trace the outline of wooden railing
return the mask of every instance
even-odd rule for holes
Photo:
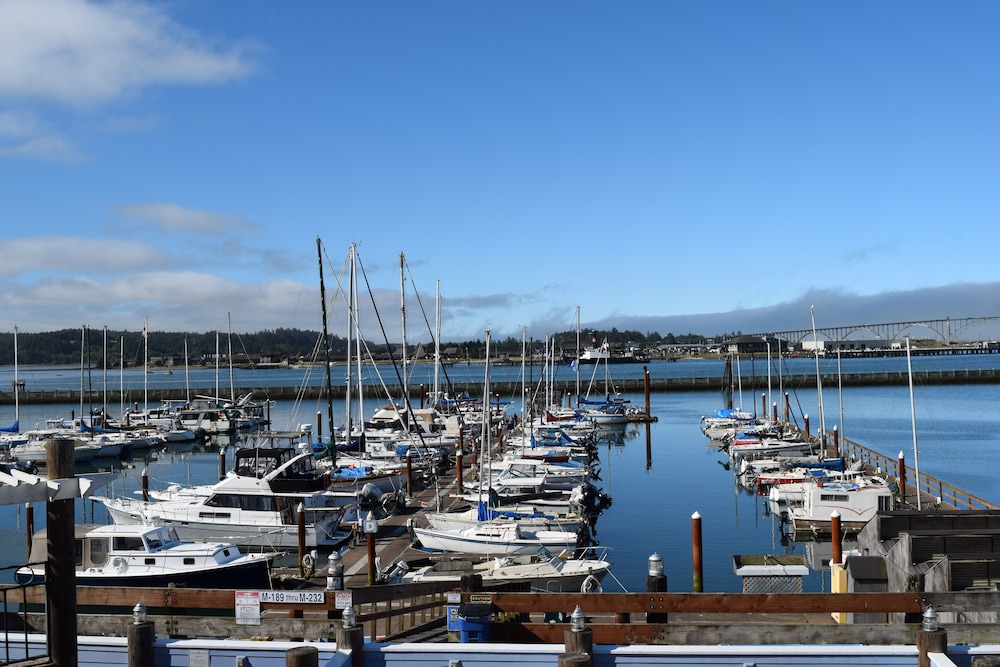
[[[923,472],[918,477],[915,469],[906,464],[906,484],[916,484],[919,479],[918,490],[932,498],[940,498],[943,504],[951,505],[958,509],[1000,509],[997,505],[959,489]],[[839,447],[842,455],[849,460],[861,461],[872,468],[878,468],[894,477],[898,476],[898,461],[853,441],[845,438],[840,440]]]
[[[619,644],[676,643],[718,644],[807,643],[911,644],[920,622],[834,624],[831,613],[884,614],[917,621],[927,605],[932,605],[947,619],[975,618],[977,623],[945,623],[951,643],[987,644],[1000,642],[1000,624],[983,622],[984,614],[1000,612],[1000,593],[978,592],[974,593],[852,593],[830,594],[653,593],[596,594],[520,593],[460,593],[463,602],[488,602],[491,610],[491,641],[560,643],[567,624],[547,622],[546,612],[562,612],[566,617],[578,605],[586,615],[596,643]],[[137,602],[145,604],[159,636],[278,639],[297,638],[333,638],[342,613],[337,607],[349,598],[368,637],[391,640],[414,628],[434,626],[443,630],[448,612],[446,584],[413,584],[362,588],[344,593],[321,591],[322,603],[261,602],[260,625],[241,624],[236,617],[234,591],[169,588],[78,588],[78,627],[81,634],[124,635]],[[44,628],[44,591],[27,590],[26,603],[35,606],[27,616],[37,632]]]

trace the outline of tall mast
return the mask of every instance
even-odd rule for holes
[[[405,256],[403,252],[399,253],[400,274],[401,316],[402,329],[401,333],[402,337],[401,350],[402,368],[403,390],[404,405],[409,405],[410,393],[408,371],[406,325],[405,290],[405,273],[404,268]]]
[[[18,344],[17,340],[18,328],[15,323],[14,328],[14,381],[13,388],[15,400],[15,423],[18,427],[19,431],[19,387],[20,389],[18,373]]]
[[[144,392],[143,396],[144,400],[144,411],[148,416],[148,317],[144,317],[143,332],[142,330],[144,360],[143,364]]]
[[[910,350],[910,341],[909,336],[906,336],[907,363],[909,380],[909,388],[911,408],[911,422],[914,456],[914,463],[915,483],[917,503],[917,510],[921,511],[921,497],[918,456],[917,437],[913,384],[912,370]]]
[[[236,405],[236,400],[234,384],[233,369],[232,335],[231,326],[231,314],[227,311],[227,332],[228,354],[229,379],[230,381],[230,400],[233,405]]]
[[[350,442],[352,430],[352,408],[351,404],[352,398],[352,330],[354,326],[354,314],[356,306],[354,298],[354,273],[353,269],[355,244],[349,246],[348,265],[348,318],[346,336],[346,352],[347,350],[345,385],[345,418],[344,422],[345,436],[345,441]]]
[[[320,238],[316,237],[319,271],[321,304],[324,360],[327,402],[328,427],[331,458],[334,466],[336,465],[336,456],[333,414],[329,337],[328,333],[325,288],[323,277],[322,247]]]
[[[360,325],[358,291],[356,245],[351,245],[351,268],[352,296],[355,307],[352,317],[352,325],[355,329],[355,360],[357,373],[359,414],[362,436],[361,442],[362,452],[366,449],[364,437],[364,400],[362,367],[363,363],[362,356],[362,345]]]
[[[435,311],[436,315],[435,328],[435,338],[433,390],[436,402],[440,399],[440,368],[441,356],[440,347],[441,325],[441,309],[440,280],[435,281]]]
[[[826,436],[824,407],[822,393],[822,378],[820,370],[818,337],[816,331],[814,313],[814,306],[810,306],[810,310],[812,325],[816,371],[818,401],[818,405],[820,413],[820,438],[821,456],[825,456],[826,450]]]

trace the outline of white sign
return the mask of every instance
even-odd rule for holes
[[[344,610],[353,605],[353,596],[351,591],[344,592],[335,592],[335,607],[338,609]]]
[[[188,654],[188,663],[189,667],[210,667],[210,654],[208,649],[189,649]]]
[[[256,625],[260,625],[261,614],[260,601],[261,591],[235,591],[235,615],[237,624]]]
[[[325,603],[325,591],[260,591],[260,602],[277,603],[318,604]]]

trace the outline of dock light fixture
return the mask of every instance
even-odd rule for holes
[[[572,632],[581,632],[585,630],[585,616],[578,604],[570,616],[570,624]]]
[[[140,600],[133,609],[133,625],[140,625],[147,622],[147,608]]]
[[[353,604],[345,609],[342,614],[343,626],[345,628],[351,628],[355,627],[356,623],[356,614]]]
[[[928,605],[922,616],[922,629],[926,631],[933,632],[939,630],[939,617],[936,611],[932,605]]]
[[[658,577],[664,575],[664,570],[662,557],[657,553],[654,552],[648,559],[648,574],[652,577]]]

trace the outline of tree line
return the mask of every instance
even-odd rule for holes
[[[0,365],[12,365],[16,363],[27,365],[82,365],[94,367],[142,366],[148,358],[154,365],[166,359],[182,364],[186,355],[190,364],[212,364],[216,358],[248,361],[267,358],[274,362],[322,361],[326,356],[321,332],[289,328],[281,328],[250,333],[234,333],[230,336],[213,332],[202,333],[125,331],[81,328],[39,333],[17,333],[17,351],[13,333],[0,333]],[[600,345],[606,340],[612,348],[636,347],[642,349],[679,344],[703,344],[711,340],[699,334],[665,335],[612,328],[608,330],[586,330],[580,334],[580,348]],[[440,346],[446,357],[480,359],[485,357],[485,340],[442,342]],[[491,356],[519,357],[522,352],[522,340],[513,336],[500,340],[491,340]],[[575,352],[577,345],[577,331],[565,331],[550,336],[557,351]],[[347,338],[329,335],[328,342],[331,358],[336,360],[346,358]],[[397,346],[368,342],[367,347],[376,355],[398,354]],[[544,340],[528,339],[529,355],[544,354]],[[421,347],[427,356],[433,356],[433,345],[409,343],[407,353],[412,356]]]

